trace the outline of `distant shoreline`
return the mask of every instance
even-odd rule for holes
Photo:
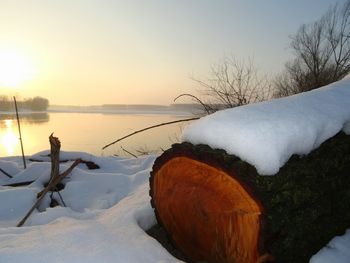
[[[139,115],[164,115],[185,116],[189,116],[198,115],[201,111],[200,107],[195,104],[175,104],[167,106],[159,105],[115,105],[107,104],[109,105],[91,106],[71,106],[53,105],[49,106],[46,111],[33,111],[24,109],[20,109],[19,113],[23,115],[32,114],[55,113],[71,113],[102,114]],[[15,111],[0,111],[0,115],[10,115],[15,114]]]
[[[56,111],[60,110],[79,111],[104,111],[102,112],[109,111],[139,111],[178,111],[184,112],[193,111],[201,111],[201,106],[197,104],[182,104],[160,105],[134,104],[104,104],[102,105],[79,106],[63,105],[50,105],[48,110]]]

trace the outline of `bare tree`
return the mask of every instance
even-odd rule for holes
[[[349,73],[350,69],[350,10],[350,1],[347,0],[341,9],[336,6],[329,10],[327,14],[325,19],[327,23],[326,32],[327,39],[330,44],[331,54],[332,52],[332,58],[334,62],[333,69],[333,78],[338,79],[342,78]]]
[[[199,84],[200,88],[199,92],[202,98],[201,99],[191,94],[182,94],[178,97],[176,99],[182,96],[189,96],[196,102],[202,105],[204,111],[208,114],[212,113],[220,109],[226,108],[230,108],[256,102],[265,100],[271,97],[271,86],[266,76],[260,77],[257,70],[254,66],[252,59],[248,63],[244,61],[239,61],[233,57],[227,57],[219,64],[213,65],[211,69],[211,78],[204,81],[193,77],[192,79]]]
[[[350,0],[347,0],[343,6],[335,5],[330,8],[320,19],[311,24],[302,25],[294,36],[292,36],[291,47],[295,55],[294,59],[286,64],[285,70],[276,80],[276,96],[284,96],[306,91],[320,87],[341,79],[350,72]]]

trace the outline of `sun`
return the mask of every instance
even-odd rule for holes
[[[33,64],[25,55],[20,52],[16,50],[0,50],[0,87],[10,88],[14,88],[20,86],[24,81],[31,80],[35,74],[36,70]]]

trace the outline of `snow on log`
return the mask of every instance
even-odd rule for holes
[[[350,120],[350,80],[344,80],[318,90],[282,99],[237,108],[216,113],[197,121],[185,131],[183,137],[186,142],[176,144],[156,159],[150,179],[151,204],[154,208],[159,224],[164,227],[173,243],[193,261],[218,262],[306,262],[335,236],[343,234],[350,225],[350,152]]]
[[[319,89],[284,98],[239,107],[220,111],[199,120],[188,126],[183,133],[183,140],[195,144],[206,144],[214,148],[224,149],[230,154],[237,156],[255,166],[261,175],[274,175],[293,154],[304,155],[317,148],[321,143],[334,136],[340,131],[350,134],[350,78],[332,84]]]

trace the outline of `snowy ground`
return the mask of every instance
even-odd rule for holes
[[[35,180],[31,185],[23,187],[0,187],[0,262],[31,262],[35,263],[46,262],[143,262],[147,263],[162,262],[182,262],[171,256],[155,239],[146,234],[146,230],[157,222],[149,202],[148,185],[149,172],[156,156],[149,156],[136,159],[129,159],[114,157],[98,157],[83,153],[62,152],[61,159],[71,159],[80,158],[97,163],[102,168],[95,170],[88,170],[86,166],[82,164],[75,168],[69,177],[64,180],[66,187],[60,192],[67,207],[60,206],[53,208],[49,207],[50,195],[46,196],[39,210],[34,212],[22,228],[15,227],[36,200],[36,194],[43,189],[43,183],[47,182],[51,169],[49,159],[41,156],[49,152],[42,152],[31,157],[44,161],[30,163],[26,170],[21,169],[21,158],[0,158],[0,167],[15,176],[12,180],[1,174],[0,181],[2,185],[31,180]],[[348,263],[350,256],[350,230],[345,236],[336,238],[326,247],[313,257],[311,263]],[[61,165],[62,171],[69,167],[70,162]],[[56,193],[53,197],[61,202]]]
[[[153,211],[149,203],[148,184],[149,172],[155,158],[151,156],[135,159],[125,159],[114,157],[97,157],[84,153],[61,153],[61,159],[81,158],[97,163],[101,168],[96,170],[88,170],[84,164],[79,164],[65,181],[66,187],[60,192],[67,207],[60,206],[49,209],[50,195],[47,195],[39,210],[33,213],[23,227],[19,228],[15,226],[34,203],[37,193],[43,189],[43,183],[47,182],[51,167],[47,157],[43,158],[39,156],[47,153],[42,152],[31,158],[46,160],[43,162],[30,163],[26,170],[19,169],[21,158],[6,158],[0,159],[0,167],[16,177],[9,179],[1,173],[0,179],[1,185],[36,179],[31,185],[23,187],[0,187],[0,262],[147,262],[181,262],[174,258],[154,239],[146,234],[146,230],[156,223]],[[71,162],[60,165],[62,171],[70,166]],[[60,201],[59,197],[55,193],[54,198]]]

